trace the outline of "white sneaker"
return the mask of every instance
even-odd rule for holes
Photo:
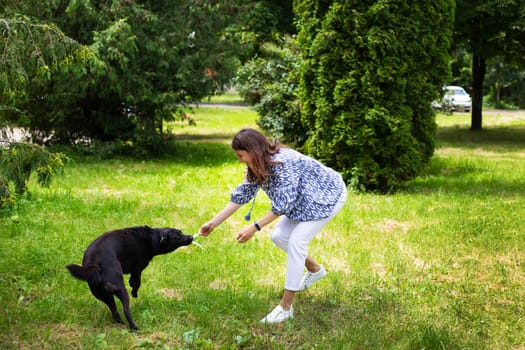
[[[319,271],[314,273],[307,271],[304,275],[301,282],[299,289],[299,291],[304,290],[308,288],[313,284],[322,278],[326,276],[326,271],[324,267],[325,266],[320,265],[320,269]]]
[[[293,319],[293,307],[290,307],[290,310],[287,311],[283,309],[281,305],[279,305],[273,309],[268,315],[263,318],[260,322],[266,324],[271,324],[283,322],[287,320]]]

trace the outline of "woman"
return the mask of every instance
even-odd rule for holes
[[[237,235],[237,242],[244,243],[251,239],[255,233],[279,217],[280,219],[274,228],[271,237],[274,243],[287,253],[287,264],[285,290],[280,303],[274,310],[261,320],[262,323],[279,323],[293,318],[293,301],[295,293],[307,288],[327,274],[324,267],[308,255],[308,245],[315,236],[342,208],[346,200],[346,187],[340,174],[317,161],[294,150],[285,147],[276,142],[270,142],[259,132],[253,129],[243,129],[234,136],[231,145],[240,162],[248,164],[245,181],[233,190],[229,204],[211,220],[202,225],[199,232],[204,236],[208,235],[220,224],[255,196],[259,188],[263,189],[271,200],[271,210],[260,219],[243,228]],[[307,271],[303,276],[305,266]]]

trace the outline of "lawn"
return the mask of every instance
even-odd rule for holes
[[[279,302],[284,278],[286,256],[271,243],[268,227],[243,246],[234,240],[248,208],[243,208],[209,236],[197,239],[206,250],[191,246],[155,258],[145,270],[138,298],[131,301],[131,311],[141,332],[131,332],[126,325],[114,324],[107,307],[91,295],[86,283],[71,278],[64,266],[81,262],[83,251],[94,238],[106,230],[137,225],[174,226],[191,235],[227,203],[231,189],[242,179],[244,168],[238,163],[228,144],[232,135],[243,126],[255,127],[255,113],[245,108],[200,107],[193,112],[194,125],[174,123],[167,127],[176,135],[178,145],[173,155],[162,159],[102,159],[72,155],[64,176],[56,179],[48,190],[30,183],[31,196],[21,200],[13,212],[0,216],[0,349],[482,349],[525,349],[525,248],[525,113],[485,115],[483,132],[470,132],[468,114],[439,115],[437,149],[427,171],[393,196],[351,193],[346,206],[310,246],[310,252],[329,270],[329,275],[309,290],[297,295],[294,307],[297,316],[293,321],[273,326],[260,325],[259,320]],[[268,199],[260,194],[252,216],[259,217],[268,210]]]

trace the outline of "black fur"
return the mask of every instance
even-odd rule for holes
[[[81,280],[87,281],[92,294],[108,306],[115,321],[119,323],[123,322],[117,310],[114,295],[118,297],[122,303],[124,312],[131,329],[136,330],[138,329],[132,318],[129,303],[129,297],[124,283],[123,274],[130,274],[129,284],[132,288],[132,294],[136,299],[141,282],[141,274],[154,256],[171,252],[181,246],[192,244],[193,236],[185,235],[179,230],[172,228],[151,228],[147,226],[120,229],[104,233],[89,245],[84,254],[82,266],[71,264],[66,266],[71,275]]]

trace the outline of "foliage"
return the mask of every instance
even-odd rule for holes
[[[245,63],[239,70],[235,81],[238,92],[246,100],[251,103],[260,116],[257,123],[260,127],[282,142],[297,146],[302,145],[306,139],[306,130],[301,121],[299,103],[297,95],[298,80],[297,73],[299,62],[299,53],[293,38],[285,37],[280,45],[268,43],[262,46],[260,55]]]
[[[44,147],[26,143],[9,142],[6,147],[0,147],[0,208],[12,206],[15,202],[16,196],[20,196],[26,192],[28,188],[27,184],[31,175],[35,173],[37,177],[37,183],[44,187],[49,187],[54,176],[58,174],[62,174],[66,157],[64,153],[54,153],[47,151]],[[10,184],[14,185],[14,195],[11,190]]]
[[[434,115],[430,105],[438,96],[448,76],[449,50],[452,34],[454,2],[449,0],[408,3],[404,1],[308,1],[295,1],[300,29],[298,39],[304,60],[301,68],[300,87],[301,112],[309,134],[306,149],[317,158],[340,171],[353,188],[388,192],[400,186],[403,182],[413,178],[426,166],[434,151]]]
[[[451,69],[451,76],[450,81],[445,85],[454,85],[463,87],[471,95],[472,77],[472,55],[465,50],[460,48],[455,48],[452,53],[452,58],[450,63]]]
[[[172,112],[180,105],[214,93],[225,85],[236,70],[239,52],[234,37],[228,35],[227,28],[244,17],[239,15],[238,0],[220,2],[201,0],[189,1],[102,1],[80,0],[40,1],[12,2],[6,6],[4,15],[9,22],[15,13],[24,13],[24,21],[20,27],[5,26],[4,47],[20,47],[32,33],[28,29],[35,23],[51,23],[65,34],[69,41],[79,43],[76,49],[62,52],[53,59],[39,60],[39,66],[31,70],[21,67],[22,71],[31,78],[25,79],[25,99],[16,99],[14,112],[7,116],[10,122],[37,131],[41,139],[76,142],[87,139],[112,140],[117,138],[137,142],[147,142],[162,134],[164,121],[174,120],[180,115]],[[49,42],[37,39],[34,47],[62,47],[60,39]],[[24,60],[27,55],[16,55],[13,59]],[[42,27],[42,36],[50,34],[46,27]],[[11,78],[14,73],[10,71],[6,78]]]
[[[486,77],[483,83],[483,89],[484,93],[483,100],[484,107],[486,106],[499,109],[516,108],[525,108],[525,80],[524,76],[525,72],[520,66],[515,63],[511,64],[507,63],[500,57],[496,57],[488,60],[487,65]],[[446,85],[456,85],[464,87],[472,96],[472,54],[468,53],[464,48],[457,47],[453,53],[453,58],[451,62],[451,81]]]
[[[75,59],[74,53],[84,50],[80,45],[68,37],[54,24],[36,23],[31,21],[29,17],[17,14],[13,14],[11,18],[0,18],[0,48],[2,52],[0,68],[0,125],[7,120],[20,120],[21,124],[27,123],[30,117],[29,110],[25,107],[31,97],[28,90],[30,85],[35,81],[48,79],[51,74],[49,66],[69,65]]]
[[[455,22],[454,41],[456,46],[465,48],[472,56],[472,117],[471,130],[482,130],[482,121],[483,85],[488,64],[491,59],[497,58],[517,66],[525,67],[525,19],[523,15],[525,11],[525,5],[524,1],[504,0],[460,0],[456,1],[457,6]]]
[[[484,91],[487,91],[488,98],[486,101],[492,104],[495,108],[502,109],[509,105],[518,108],[525,108],[525,70],[520,70],[513,66],[502,62],[496,59],[488,65],[487,74],[484,83]]]
[[[294,17],[292,0],[263,0],[259,1],[238,1],[238,7],[237,20],[228,27],[227,34],[233,37],[238,44],[238,52],[241,65],[256,56],[260,56],[264,51],[264,46],[268,43],[274,43],[279,42],[281,37],[286,34],[295,34],[296,30],[293,21]],[[241,15],[242,19],[238,20]]]

